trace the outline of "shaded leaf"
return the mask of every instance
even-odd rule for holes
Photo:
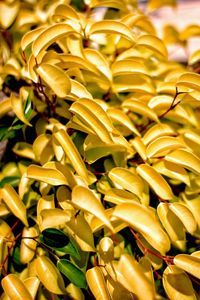
[[[59,271],[63,274],[74,284],[78,287],[81,288],[86,288],[87,286],[85,275],[81,270],[68,260],[66,259],[61,259],[57,261],[57,267]]]

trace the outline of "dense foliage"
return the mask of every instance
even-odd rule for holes
[[[165,44],[174,43],[187,48],[187,41],[191,36],[200,34],[200,26],[192,25],[179,32],[170,25],[164,28],[164,42],[157,37],[155,28],[147,16],[143,14],[134,0],[97,0],[83,1],[69,0],[39,1],[32,0],[10,1],[0,1],[1,46],[0,84],[1,88],[0,117],[1,164],[0,183],[0,253],[2,293],[1,300],[83,299],[113,300],[130,299],[152,300],[165,298],[180,300],[199,299],[200,265],[200,77],[198,73],[200,60],[200,49],[190,56],[186,66],[169,60]],[[150,0],[148,4],[149,11],[160,8],[163,4],[175,5],[175,1]]]

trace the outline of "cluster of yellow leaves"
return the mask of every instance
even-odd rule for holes
[[[0,117],[11,111],[24,123],[24,134],[34,124],[35,136],[32,144],[22,140],[15,144],[13,151],[17,157],[28,160],[28,166],[22,162],[6,164],[1,170],[1,179],[11,175],[21,177],[17,189],[6,183],[0,190],[0,244],[1,250],[0,261],[5,271],[9,268],[5,261],[10,245],[15,242],[15,237],[5,219],[11,213],[24,224],[20,248],[20,262],[26,266],[22,273],[6,275],[2,281],[3,293],[0,299],[46,299],[40,281],[48,292],[58,295],[68,293],[75,299],[85,299],[79,288],[72,284],[66,288],[61,274],[49,257],[47,252],[38,245],[34,238],[45,229],[58,228],[74,239],[82,252],[96,252],[98,259],[98,265],[91,261],[92,267],[85,271],[87,282],[96,299],[160,299],[154,279],[154,271],[160,270],[172,247],[182,253],[187,251],[187,233],[199,240],[200,234],[200,200],[199,196],[200,160],[200,75],[190,72],[182,65],[169,61],[165,44],[156,36],[154,27],[146,16],[137,8],[135,1],[121,0],[85,1],[86,13],[77,12],[68,1],[53,1],[51,6],[47,1],[7,1],[0,3],[0,23],[5,30],[14,23],[16,30],[24,32],[32,26],[37,27],[26,33],[20,41],[22,58],[19,53],[11,54],[4,39],[2,44],[3,62],[1,69],[1,82],[9,74],[27,81],[27,86],[21,88],[19,94],[12,94],[0,103]],[[178,254],[164,270],[162,278],[165,291],[169,299],[199,299],[191,283],[190,275],[199,278],[200,257],[198,250],[191,254]],[[119,233],[126,227],[132,228],[138,237],[137,244],[144,256],[137,260],[126,252],[124,240]],[[28,96],[32,99],[33,113],[27,121],[24,111],[24,104]],[[159,8],[163,1],[149,1],[149,10]],[[189,60],[191,64],[196,63],[200,57],[198,50]],[[101,20],[95,20],[102,7],[107,8]],[[104,234],[96,245],[95,236],[101,230]],[[183,184],[184,191],[175,192]],[[174,1],[167,0],[165,4],[173,5]],[[94,167],[100,163],[100,172]],[[113,8],[110,17],[108,8]],[[37,207],[32,214],[32,206]],[[30,226],[30,220],[36,225]]]

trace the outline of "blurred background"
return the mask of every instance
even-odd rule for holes
[[[178,30],[176,31],[181,31],[185,29],[189,25],[200,25],[200,0],[178,0],[175,8],[168,6],[159,9],[154,12],[149,13],[150,18],[152,19],[160,37],[163,37],[163,28],[169,24],[174,26]],[[180,44],[175,45],[168,43],[168,47],[170,59],[182,62],[187,62],[187,56],[191,53],[200,48],[200,37],[193,36],[189,40],[188,44],[186,48],[180,46]],[[140,5],[142,10],[146,11],[146,0],[140,0]]]

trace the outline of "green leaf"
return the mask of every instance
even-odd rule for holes
[[[70,240],[70,241],[66,246],[59,248],[56,249],[56,251],[62,252],[66,254],[68,254],[72,256],[78,260],[82,259],[81,258],[81,256],[77,247],[77,246],[74,241]]]
[[[4,140],[6,135],[8,131],[8,128],[10,127],[0,127],[0,141],[3,141]]]
[[[9,184],[13,186],[13,187],[17,187],[20,181],[20,177],[18,176],[6,176],[8,177],[4,177],[0,182],[0,188],[3,188],[5,184]]]
[[[66,246],[69,242],[69,238],[61,231],[57,229],[53,228],[48,228],[43,231],[41,236],[40,237],[41,242],[50,247],[56,248],[56,251],[58,247],[59,248]]]
[[[75,285],[80,288],[86,288],[87,286],[85,275],[83,272],[68,260],[66,259],[59,259],[57,263],[57,267],[61,273],[62,273]]]

